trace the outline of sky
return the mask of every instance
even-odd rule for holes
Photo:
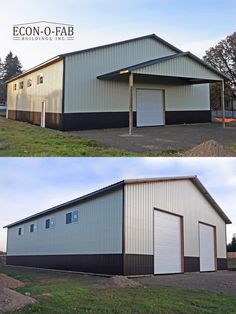
[[[231,220],[232,224],[227,226],[227,237],[229,242],[236,231],[236,158],[142,158],[113,158],[2,158],[0,164],[1,168],[0,185],[0,250],[5,250],[6,244],[6,230],[1,227],[13,222],[54,206],[78,197],[121,180],[135,178],[144,178],[174,176],[188,176],[197,175],[200,180],[209,192]]]
[[[236,1],[232,0],[144,0],[121,0],[117,1],[107,0],[39,0],[13,0],[4,2],[4,14],[1,14],[0,25],[0,56],[3,60],[10,50],[20,58],[24,71],[56,55],[63,53],[127,39],[153,33],[161,37],[184,51],[191,51],[200,57],[204,56],[205,51],[235,31],[235,23]],[[12,41],[12,28],[13,24],[41,21],[43,20],[75,25],[76,35],[74,41],[60,42],[30,42]]]

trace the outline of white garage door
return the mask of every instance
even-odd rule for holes
[[[137,126],[153,126],[164,125],[164,116],[163,95],[163,91],[159,90],[152,90],[138,89],[137,92]]]
[[[181,217],[155,210],[154,213],[154,274],[179,273],[182,271],[181,245]]]
[[[199,223],[199,228],[200,248],[200,271],[214,271],[215,269],[215,256],[214,237],[214,228],[211,226],[206,225],[201,223]]]

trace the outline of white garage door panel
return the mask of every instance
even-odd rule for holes
[[[214,236],[214,228],[211,226],[206,225],[201,223],[199,223],[199,229],[200,249],[200,271],[214,271],[215,269],[215,255]]]
[[[182,271],[181,262],[181,218],[177,216],[155,210],[154,213],[154,274],[174,273],[178,273]]]
[[[149,126],[164,125],[164,116],[163,95],[163,91],[159,90],[151,90],[139,89],[141,90],[137,90],[137,126]]]

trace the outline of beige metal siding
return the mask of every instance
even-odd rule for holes
[[[99,75],[148,60],[177,53],[154,39],[148,38],[144,39],[122,44],[94,50],[78,54],[67,56],[65,60],[65,73],[66,77],[65,96],[65,112],[96,112],[127,111],[128,97],[128,82],[104,81],[95,78]]]
[[[180,57],[163,62],[145,67],[134,71],[134,73],[145,74],[157,75],[172,76],[179,77],[194,78],[214,80],[222,80],[222,77],[221,77],[194,60],[187,56]]]
[[[18,236],[17,232],[20,225],[8,229],[8,255],[38,255],[69,254],[103,254],[122,253],[122,215],[123,191],[119,190],[70,208],[59,211],[51,215],[45,216],[34,221],[23,224],[24,228],[24,235]],[[79,223],[65,224],[66,213],[78,208],[79,214]],[[53,216],[55,220],[55,228],[45,230],[45,220]],[[29,233],[29,227],[31,223],[37,223],[37,230],[33,233]]]
[[[134,84],[134,111],[136,111],[136,97],[137,95],[136,90],[140,88],[155,89],[160,89],[165,91],[164,95],[165,95],[165,111],[197,110],[210,110],[210,101],[209,88],[209,84],[187,85],[173,85],[151,84]]]
[[[154,207],[174,213],[183,216],[184,230],[184,255],[196,257],[199,256],[198,222],[200,221],[211,224],[216,226],[217,248],[217,258],[226,258],[225,231],[225,223],[222,219],[190,180],[184,180],[182,181],[169,181],[156,183],[134,184],[125,185],[125,250],[127,254],[153,254],[153,209]]]
[[[32,111],[37,112],[41,112],[42,104],[43,101],[46,101],[46,112],[50,112],[61,113],[62,109],[62,101],[63,79],[63,61],[59,61],[42,69],[36,71],[16,80],[11,82],[8,84],[7,107],[9,110]],[[37,75],[41,75],[39,74],[43,74],[43,84],[37,84]],[[32,78],[32,86],[27,88],[27,80]],[[19,82],[23,81],[24,85],[23,89],[19,89]],[[17,90],[14,91],[13,88],[14,84],[17,84]]]

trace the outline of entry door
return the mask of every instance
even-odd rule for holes
[[[215,271],[215,242],[214,227],[200,223],[199,224],[199,232],[200,252],[200,271]]]
[[[45,127],[45,122],[46,108],[46,101],[44,101],[42,102],[41,117],[41,127]]]
[[[178,273],[182,272],[182,232],[181,223],[182,225],[181,217],[156,210],[154,212],[154,274],[159,274]]]
[[[164,102],[163,91],[161,90],[155,90],[137,89],[137,126],[153,126],[164,125]]]

